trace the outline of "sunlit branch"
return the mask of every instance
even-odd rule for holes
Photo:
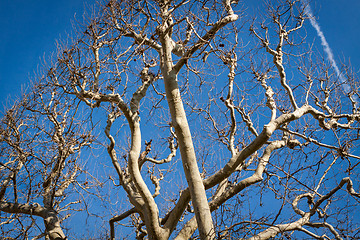
[[[225,181],[219,184],[220,189],[217,190],[216,195],[213,199],[209,204],[212,212],[219,208],[219,206],[232,197],[247,187],[252,185],[262,180],[263,179],[262,175],[268,162],[272,152],[277,149],[284,147],[286,144],[287,140],[281,140],[279,141],[275,141],[271,143],[267,146],[263,155],[260,159],[257,167],[253,175],[241,181],[234,186],[229,188],[225,190],[226,186]],[[193,234],[197,227],[196,223],[195,218],[188,221],[179,233],[176,239],[186,239],[190,238],[192,234]]]
[[[303,217],[291,223],[283,224],[279,224],[271,227],[267,229],[248,239],[249,240],[263,240],[271,238],[276,236],[277,234],[288,231],[299,230],[304,231],[303,225],[313,226],[309,219],[317,212],[317,210],[324,201],[328,199],[332,196],[347,183],[347,190],[350,195],[360,199],[360,194],[356,192],[353,188],[353,182],[347,177],[342,179],[338,186],[337,186],[325,195],[321,196],[316,202],[313,194],[307,193],[297,196],[294,200],[292,204],[294,211]],[[299,209],[297,205],[302,198],[307,198],[309,203],[314,202],[312,207],[307,213]],[[321,226],[329,229],[337,238],[338,235],[334,229],[332,228],[330,224],[322,224]],[[315,223],[314,227],[315,226],[319,227],[321,225]]]

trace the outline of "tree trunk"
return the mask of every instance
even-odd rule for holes
[[[213,239],[215,236],[211,214],[205,190],[198,166],[190,130],[183,105],[178,86],[176,75],[164,75],[165,89],[166,91],[167,99],[170,110],[172,120],[172,124],[175,130],[181,154],[184,171],[189,187],[192,201],[194,208],[196,219],[199,227],[199,231],[201,239]]]

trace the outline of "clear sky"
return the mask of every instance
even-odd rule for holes
[[[0,0],[0,24],[1,28],[0,41],[0,109],[2,109],[8,98],[14,99],[21,92],[21,88],[26,86],[29,81],[29,77],[33,77],[38,68],[41,64],[41,59],[45,56],[50,56],[56,49],[56,39],[65,39],[67,34],[71,32],[72,26],[72,22],[75,18],[81,21],[84,10],[90,4],[94,3],[96,0],[62,0],[58,1],[42,0]],[[360,70],[360,13],[359,15],[360,4],[360,0],[315,0],[312,5],[313,11],[335,56],[337,61],[350,59],[355,70]],[[314,34],[314,31],[309,31],[310,34]]]
[[[83,16],[84,10],[90,4],[95,2],[95,0],[59,0],[55,1],[49,0],[0,0],[0,24],[1,28],[0,41],[0,109],[2,110],[5,103],[9,95],[13,99],[21,93],[21,88],[26,86],[29,81],[29,77],[33,77],[38,68],[41,64],[41,59],[45,56],[50,56],[56,49],[56,40],[62,39],[66,39],[67,34],[71,32],[72,26],[72,22],[76,19],[81,21]]]
[[[0,0],[0,91],[0,113],[3,109],[3,105],[6,105],[7,99],[16,99],[20,94],[22,88],[26,88],[30,80],[41,65],[43,56],[50,56],[56,49],[56,40],[66,39],[68,33],[71,33],[72,27],[72,22],[77,18],[81,23],[84,9],[89,9],[89,5],[93,4],[96,0]],[[312,7],[313,11],[339,66],[341,60],[346,61],[351,60],[353,68],[357,71],[360,70],[360,0],[314,0]],[[314,29],[309,29],[309,35],[313,36],[319,44],[321,40],[317,37]],[[262,0],[243,0],[245,7],[247,1],[254,1],[262,2]]]

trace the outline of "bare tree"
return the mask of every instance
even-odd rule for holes
[[[85,126],[78,117],[79,104],[72,100],[68,99],[55,89],[50,89],[47,85],[40,84],[33,87],[33,91],[25,96],[6,112],[1,124],[1,184],[0,207],[2,220],[1,225],[3,231],[2,236],[12,236],[16,239],[32,237],[36,239],[46,236],[52,239],[65,239],[65,235],[60,225],[63,219],[69,217],[72,209],[80,205],[82,199],[78,196],[70,202],[68,198],[68,188],[74,184],[80,185],[77,179],[83,167],[77,162],[80,156],[80,150],[92,142],[91,131],[85,131]],[[43,229],[39,222],[38,217],[43,219],[45,230],[39,231],[35,229]],[[12,230],[6,233],[6,229]]]
[[[107,1],[88,21],[72,44],[59,49],[58,57],[43,81],[49,83],[49,91],[59,91],[65,97],[58,102],[81,101],[80,107],[92,117],[72,118],[68,121],[97,121],[95,128],[104,132],[98,136],[97,142],[106,147],[108,155],[94,154],[91,161],[105,169],[102,183],[113,183],[113,189],[101,188],[99,195],[108,200],[108,208],[117,213],[107,211],[110,228],[110,238],[115,240],[116,230],[124,235],[128,234],[124,228],[114,226],[127,218],[137,239],[194,239],[268,239],[278,236],[282,238],[349,239],[359,237],[359,220],[352,215],[359,210],[359,193],[355,191],[358,178],[359,153],[357,149],[359,141],[359,82],[357,76],[344,66],[341,77],[311,44],[313,39],[308,40],[306,30],[307,17],[305,0],[268,1],[257,11],[262,13],[256,20],[246,19],[247,4],[229,0],[219,1]],[[117,200],[122,198],[119,186],[126,194],[128,202],[119,206]],[[85,140],[66,146],[70,149],[88,144]],[[59,185],[49,172],[54,189]],[[11,179],[17,170],[12,170],[6,179]],[[107,171],[107,163],[111,163],[114,171]],[[11,180],[4,180],[4,189]],[[52,144],[60,145],[52,138]],[[54,148],[56,155],[60,148]]]

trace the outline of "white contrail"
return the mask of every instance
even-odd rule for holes
[[[305,3],[303,0],[302,2],[305,7],[305,12],[306,14],[309,18],[311,24],[314,28],[316,31],[318,36],[320,37],[321,43],[329,61],[331,65],[335,71],[341,82],[344,90],[348,94],[351,90],[349,85],[344,82],[346,82],[346,78],[344,76],[340,71],[335,60],[333,53],[319,25],[313,15],[310,5]]]

